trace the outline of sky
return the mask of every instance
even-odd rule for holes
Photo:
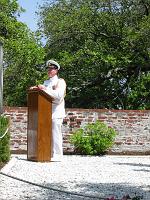
[[[36,16],[35,11],[39,10],[38,9],[38,5],[40,5],[44,3],[44,1],[42,0],[18,0],[19,5],[25,9],[27,11],[24,13],[22,13],[18,20],[22,22],[27,24],[27,25],[31,30],[32,31],[38,30],[37,29],[37,14]]]

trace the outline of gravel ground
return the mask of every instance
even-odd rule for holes
[[[150,200],[150,156],[87,156],[65,155],[62,162],[50,162],[44,163],[28,161],[26,155],[12,155],[11,161],[1,169],[0,176],[0,200],[24,200],[28,199],[33,200],[47,200],[56,199],[78,200],[83,199],[87,200],[102,199],[114,196],[119,199],[128,193],[131,197],[136,196],[143,196],[143,200]]]

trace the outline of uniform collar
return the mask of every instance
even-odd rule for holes
[[[50,82],[56,82],[58,80],[58,76],[56,75],[48,80],[50,80]]]

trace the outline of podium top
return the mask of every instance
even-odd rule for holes
[[[28,94],[34,93],[40,95],[41,95],[46,98],[51,102],[52,102],[53,98],[48,94],[44,91],[37,88],[33,89],[29,89],[28,91]]]

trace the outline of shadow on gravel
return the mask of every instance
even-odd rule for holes
[[[81,199],[103,199],[107,197],[115,196],[118,199],[120,199],[125,195],[129,194],[130,197],[134,197],[135,195],[141,197],[141,199],[146,200],[144,199],[148,200],[150,197],[150,190],[149,192],[147,187],[147,191],[145,191],[141,188],[143,187],[135,187],[123,184],[115,184],[111,183],[107,184],[99,183],[101,184],[85,183],[83,184],[77,184],[76,186],[76,190],[72,190],[69,194],[69,190],[67,195],[67,193],[60,192],[60,194],[65,194],[63,195],[68,196],[68,200],[70,195],[71,199],[71,200],[74,199],[74,200]],[[55,184],[46,184],[46,187],[53,188],[60,190],[61,187],[61,190],[67,191],[67,188],[63,185],[59,183]],[[49,195],[49,190],[46,191],[46,195]],[[72,194],[75,193],[76,193],[76,195]],[[100,198],[95,198],[98,197]],[[118,197],[117,195],[118,193]]]
[[[138,163],[140,164],[130,163],[113,163],[115,164],[122,165],[126,165],[136,167],[138,167],[138,169],[136,168],[132,170],[137,171],[141,172],[140,171],[146,172],[150,172],[150,169],[145,169],[145,167],[148,168],[146,167],[150,168],[150,165],[148,164],[144,164]]]
[[[23,196],[20,196],[19,200],[21,199],[25,200],[28,199],[33,200],[37,199],[42,200],[94,200],[103,199],[108,197],[115,196],[116,198],[121,200],[123,196],[128,194],[132,197],[136,195],[137,196],[142,197],[143,195],[143,200],[150,200],[150,185],[146,184],[146,185],[143,184],[139,187],[138,187],[131,185],[126,185],[122,179],[120,184],[111,182],[109,183],[102,183],[106,180],[102,180],[96,183],[96,184],[92,182],[85,182],[82,179],[82,183],[77,180],[75,182],[71,182],[69,190],[67,183],[65,185],[65,182],[51,183],[44,182],[44,184],[39,187],[32,184],[20,182],[20,187],[18,188],[14,187],[15,183],[12,188],[10,187],[11,190],[15,190],[17,195],[19,189],[22,190],[21,184],[22,186],[23,184],[23,193],[20,194]],[[149,164],[133,163],[134,162],[128,163],[114,162],[114,167],[118,165],[123,166],[127,165],[132,167],[133,171],[137,171],[150,172],[149,168],[150,166]],[[27,159],[20,158],[20,160],[28,161],[27,160]],[[10,183],[14,182],[11,178]],[[36,188],[32,191],[31,188]],[[135,177],[129,177],[132,179],[133,178]],[[17,198],[13,200],[18,200]],[[131,172],[131,176],[132,176],[132,171]],[[28,164],[30,165],[30,161]],[[90,171],[94,173],[92,170]],[[1,183],[1,179],[0,177],[0,181]],[[31,167],[33,167],[32,164]],[[145,176],[146,178],[146,173]],[[148,179],[147,182],[149,181]]]
[[[141,167],[150,167],[150,165],[148,164],[144,164],[138,163],[140,164],[132,163],[115,163],[113,164],[124,165],[134,166]]]

